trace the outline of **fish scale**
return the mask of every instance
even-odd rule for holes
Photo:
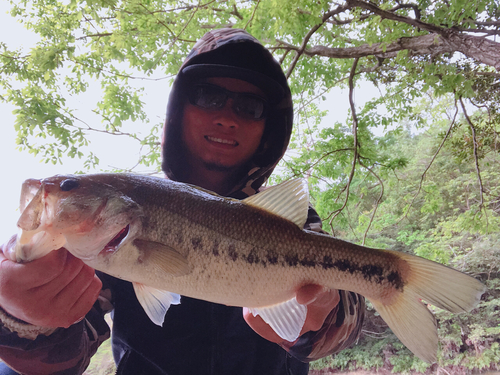
[[[334,238],[311,232],[302,231],[293,223],[253,207],[244,207],[251,213],[241,211],[242,203],[222,200],[201,200],[207,207],[200,206],[199,202],[180,199],[175,205],[169,206],[172,213],[167,217],[160,215],[157,207],[170,204],[170,200],[157,202],[153,212],[145,212],[151,231],[144,231],[147,238],[166,243],[175,243],[175,236],[157,233],[153,228],[185,228],[183,241],[175,246],[176,251],[186,256],[195,269],[205,270],[204,275],[212,274],[211,280],[204,280],[198,272],[168,282],[169,290],[182,295],[189,294],[193,297],[207,299],[219,303],[243,306],[259,307],[286,301],[292,297],[297,287],[311,283],[323,285],[329,288],[345,289],[347,282],[354,292],[370,291],[368,298],[380,298],[380,292],[387,289],[375,287],[382,282],[374,279],[368,271],[362,272],[363,266],[373,267],[377,264],[386,268],[385,273],[398,272],[388,267],[397,259],[389,254],[380,253],[379,259],[360,255],[354,249],[363,252],[364,248],[353,245],[350,252],[346,252]],[[219,293],[215,295],[213,285],[221,274],[226,284]],[[161,287],[159,277],[151,275],[154,280],[146,280],[141,282],[157,287]],[[344,271],[345,279],[331,277],[331,269]],[[277,275],[275,282],[269,283],[262,275],[270,272]],[[215,256],[209,251],[217,241],[219,245],[219,256]],[[361,276],[357,287],[353,287],[351,277],[355,273]],[[251,281],[248,288],[238,282],[243,275]],[[254,225],[248,225],[256,214],[261,219]],[[252,228],[242,236],[237,236],[245,228]],[[256,295],[255,290],[266,290],[265,294]],[[227,208],[231,214],[220,215]],[[196,293],[189,290],[196,284]],[[286,233],[279,239],[277,233]],[[226,203],[229,208],[219,206]],[[199,224],[202,215],[204,223]],[[108,268],[108,272],[112,273],[113,269]],[[341,251],[331,251],[337,248]],[[274,264],[270,261],[276,258]],[[240,223],[232,226],[233,222]]]
[[[74,175],[56,176],[39,181],[30,180],[22,187],[20,230],[13,252],[6,254],[14,261],[30,261],[62,246],[93,268],[133,283],[137,298],[152,321],[160,326],[170,305],[179,303],[178,294],[234,306],[248,307],[253,314],[259,315],[285,340],[294,341],[299,335],[307,314],[307,307],[297,303],[295,296],[298,289],[309,284],[359,293],[369,299],[377,311],[403,343],[419,357],[429,362],[436,361],[437,343],[436,321],[422,300],[453,312],[467,311],[475,307],[485,289],[480,282],[469,276],[431,261],[400,252],[367,248],[321,234],[302,229],[307,218],[309,201],[306,181],[295,179],[265,190],[242,201],[221,197],[211,192],[189,185],[158,178],[127,174]]]

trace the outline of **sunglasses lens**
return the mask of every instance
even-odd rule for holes
[[[253,119],[255,120],[263,118],[265,113],[265,104],[263,100],[257,97],[246,95],[241,95],[235,102],[233,106],[233,110],[240,116],[247,119]]]
[[[191,88],[188,93],[188,98],[191,104],[209,110],[216,110],[224,107],[229,97],[233,100],[232,108],[235,113],[242,118],[254,120],[259,120],[264,118],[266,114],[266,101],[258,96],[252,94],[242,93],[235,93],[214,85],[206,84],[200,84]]]
[[[225,92],[213,86],[203,85],[197,85],[190,91],[189,95],[189,99],[191,104],[207,109],[213,109],[222,108],[227,100],[227,96]]]

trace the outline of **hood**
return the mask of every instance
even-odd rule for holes
[[[207,33],[197,42],[181,67],[175,79],[168,99],[166,119],[162,139],[162,170],[169,179],[176,180],[185,164],[181,140],[181,128],[183,107],[186,89],[201,79],[211,77],[226,77],[242,79],[251,83],[263,90],[269,99],[270,109],[266,120],[266,124],[260,147],[253,159],[249,163],[245,175],[236,183],[229,196],[240,199],[254,194],[272,173],[276,165],[283,156],[291,136],[293,121],[293,108],[290,90],[285,76],[279,64],[272,55],[259,41],[243,30],[226,28],[214,30]]]

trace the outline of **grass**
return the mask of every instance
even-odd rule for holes
[[[90,365],[84,373],[84,375],[107,375],[114,374],[116,370],[115,364],[113,359],[111,345],[111,340],[107,340],[101,345],[95,355],[92,357]]]

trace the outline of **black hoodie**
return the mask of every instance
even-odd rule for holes
[[[261,374],[308,374],[308,365],[294,358],[279,346],[262,338],[249,327],[242,317],[242,308],[225,306],[194,299],[183,297],[180,305],[172,308],[168,311],[163,328],[157,327],[149,321],[136,301],[131,286],[114,288],[115,304],[113,339],[115,346],[115,356],[123,358],[118,373],[137,374],[138,369],[149,367],[143,374],[155,374],[160,368],[167,374],[236,374],[240,375]],[[292,129],[293,113],[291,94],[285,77],[279,65],[268,51],[254,38],[242,30],[232,29],[222,29],[209,32],[196,44],[181,68],[174,82],[169,98],[162,146],[163,154],[162,168],[169,179],[182,181],[184,162],[184,152],[181,140],[181,123],[186,87],[204,78],[219,76],[242,79],[250,82],[261,88],[270,100],[270,110],[266,118],[266,126],[260,148],[229,195],[239,199],[255,194],[269,176],[287,148]],[[123,310],[116,304],[123,299]],[[141,321],[131,328],[130,321]],[[120,311],[126,312],[122,320]]]
[[[270,109],[266,117],[266,124],[261,145],[255,156],[248,164],[246,171],[242,171],[241,179],[234,186],[229,196],[240,199],[254,194],[269,177],[286,150],[290,139],[293,123],[293,106],[290,90],[285,76],[280,66],[268,50],[261,45],[257,40],[243,30],[235,29],[219,29],[207,33],[198,41],[184,62],[174,82],[169,98],[162,145],[163,157],[162,168],[168,178],[174,180],[182,180],[182,171],[185,166],[183,147],[181,140],[181,122],[186,89],[192,83],[208,77],[227,77],[245,80],[261,88],[269,99]]]

